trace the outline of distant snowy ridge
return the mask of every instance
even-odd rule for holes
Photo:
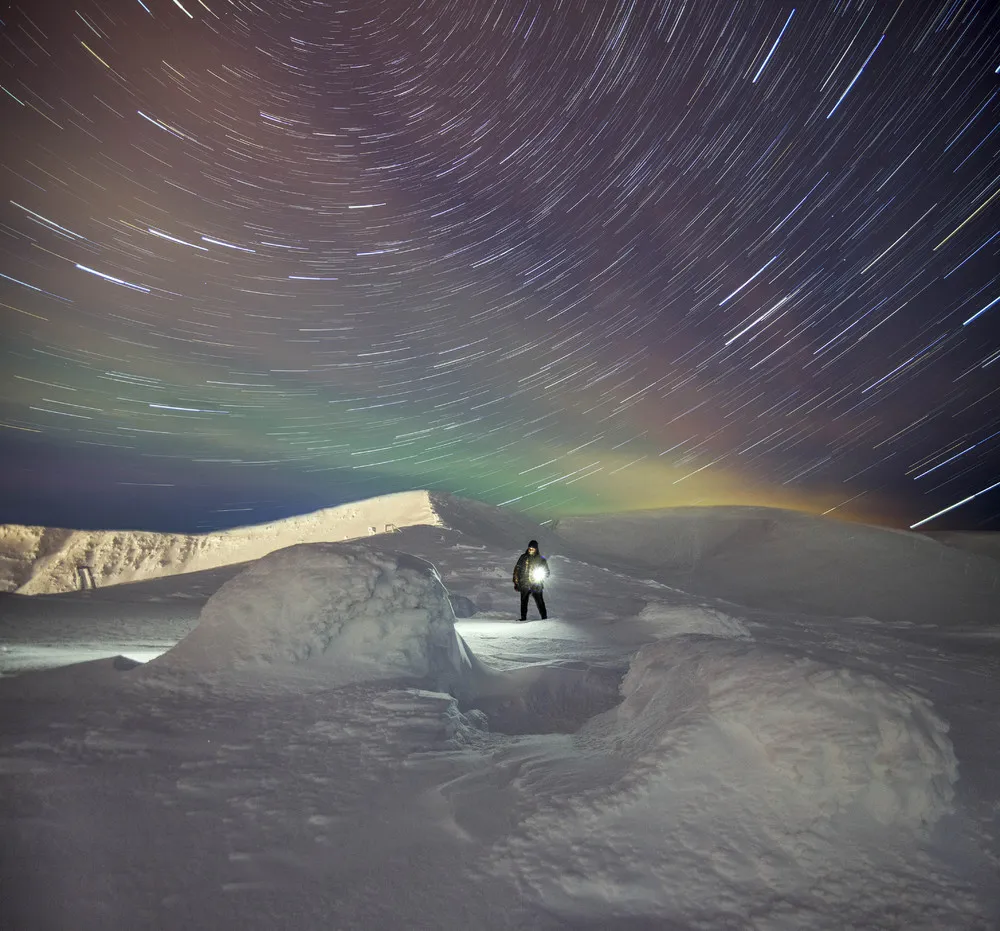
[[[15,525],[0,525],[0,591],[14,591],[20,594],[50,594],[82,588],[81,573],[99,587],[210,569],[259,559],[269,553],[299,543],[345,541],[416,524],[441,525],[428,491],[410,491],[374,498],[268,523],[203,534],[176,534],[135,531],[86,531]]]

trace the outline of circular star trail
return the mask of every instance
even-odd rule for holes
[[[1000,56],[1000,8],[986,1],[803,4],[770,2],[455,0],[249,3],[243,0],[81,0],[80,5],[18,3],[3,13],[0,61],[3,191],[0,213],[2,520],[22,522],[191,529],[227,526],[414,487],[441,490],[540,515],[695,504],[760,503],[924,528],[996,528],[1000,511]]]

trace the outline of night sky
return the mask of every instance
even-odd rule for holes
[[[1000,7],[991,0],[791,3],[694,0],[245,0],[25,0],[2,11],[0,269],[0,522],[193,530],[247,524],[407,488],[442,490],[544,517],[632,508],[731,503],[776,505],[924,530],[1000,528]]]

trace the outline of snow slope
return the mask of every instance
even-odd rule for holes
[[[928,537],[943,544],[991,558],[1000,561],[1000,532],[962,532],[936,531],[925,533]]]
[[[257,559],[273,551],[298,543],[348,540],[415,524],[438,524],[428,492],[418,491],[394,494],[264,524],[199,535],[170,534],[135,531],[79,531],[0,524],[0,591],[16,591],[22,594],[50,594],[81,589],[79,568],[88,566],[97,587],[210,569]]]

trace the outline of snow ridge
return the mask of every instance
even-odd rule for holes
[[[258,559],[274,551],[297,543],[342,541],[370,536],[417,524],[441,525],[427,491],[412,491],[374,498],[268,523],[203,534],[173,534],[127,530],[90,531],[57,529],[17,525],[0,525],[0,591],[13,591],[27,595],[74,591],[87,586],[91,578],[95,587],[100,587],[222,567]]]

